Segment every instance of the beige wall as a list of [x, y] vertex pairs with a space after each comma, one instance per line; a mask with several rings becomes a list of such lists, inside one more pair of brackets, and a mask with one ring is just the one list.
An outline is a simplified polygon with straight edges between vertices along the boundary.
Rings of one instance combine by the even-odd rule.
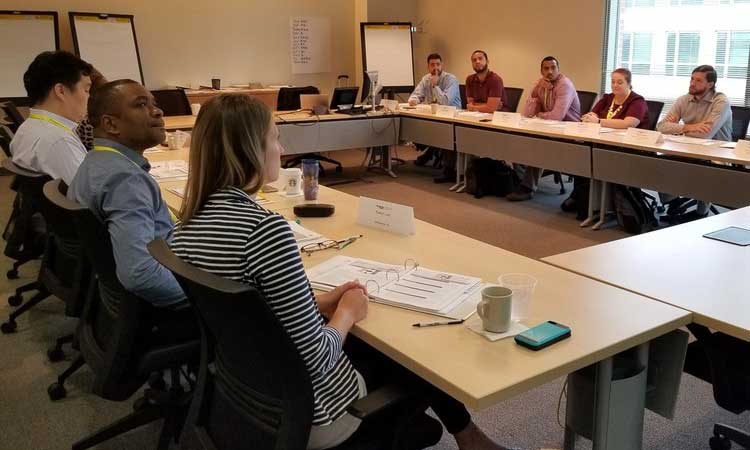
[[[135, 15], [136, 29], [146, 85], [154, 88], [169, 84], [208, 83], [213, 76], [221, 78], [223, 84], [257, 81], [267, 84], [289, 83], [299, 85], [314, 84], [327, 91], [333, 86], [339, 73], [354, 77], [354, 2], [350, 0], [239, 0], [200, 1], [192, 0], [39, 0], [0, 0], [0, 9], [57, 10], [60, 14], [62, 47], [71, 50], [72, 46], [67, 15], [68, 11], [120, 13]], [[292, 75], [289, 51], [289, 17], [298, 16], [326, 16], [331, 18], [332, 57], [331, 72], [323, 74]]]
[[562, 71], [572, 79], [578, 90], [599, 91], [603, 24], [603, 0], [580, 0], [555, 2], [547, 0], [507, 0], [494, 2], [479, 0], [468, 0], [458, 3], [453, 0], [417, 0], [417, 21], [422, 23], [424, 33], [415, 35], [415, 58], [420, 61], [433, 50], [442, 54], [447, 71], [455, 74], [463, 82], [472, 69], [469, 61], [471, 52], [478, 48], [486, 50], [490, 58], [490, 67], [502, 76], [506, 85], [525, 88], [525, 95], [539, 75], [539, 62], [545, 55], [553, 55], [559, 59]]

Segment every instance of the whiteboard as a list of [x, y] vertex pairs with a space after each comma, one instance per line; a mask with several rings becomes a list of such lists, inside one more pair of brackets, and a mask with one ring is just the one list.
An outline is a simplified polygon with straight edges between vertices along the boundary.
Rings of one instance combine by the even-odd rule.
[[58, 17], [56, 12], [22, 12], [0, 11], [0, 42], [5, 44], [0, 46], [0, 98], [23, 98], [28, 96], [23, 84], [23, 75], [34, 58], [40, 53], [46, 51], [54, 51], [59, 49], [59, 42], [57, 37]]
[[128, 79], [144, 82], [136, 38], [133, 15], [96, 14], [69, 12], [70, 19], [76, 53], [84, 60], [93, 65], [107, 80]]
[[385, 88], [393, 88], [410, 91], [414, 85], [413, 55], [411, 29], [411, 23], [361, 23], [363, 66], [366, 71], [378, 71], [379, 84]]

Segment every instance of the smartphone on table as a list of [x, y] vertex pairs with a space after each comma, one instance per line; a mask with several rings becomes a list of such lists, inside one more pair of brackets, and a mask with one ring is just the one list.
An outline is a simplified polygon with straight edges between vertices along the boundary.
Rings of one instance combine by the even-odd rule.
[[552, 321], [548, 321], [529, 329], [515, 336], [515, 342], [520, 345], [535, 351], [542, 349], [571, 336], [571, 330], [568, 326]]

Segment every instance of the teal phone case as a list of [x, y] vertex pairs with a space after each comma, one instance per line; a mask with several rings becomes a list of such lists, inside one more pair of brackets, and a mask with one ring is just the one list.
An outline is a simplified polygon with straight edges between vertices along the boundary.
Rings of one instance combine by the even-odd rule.
[[544, 348], [571, 336], [571, 329], [564, 325], [552, 321], [548, 321], [527, 330], [515, 336], [515, 342], [520, 345], [536, 351]]

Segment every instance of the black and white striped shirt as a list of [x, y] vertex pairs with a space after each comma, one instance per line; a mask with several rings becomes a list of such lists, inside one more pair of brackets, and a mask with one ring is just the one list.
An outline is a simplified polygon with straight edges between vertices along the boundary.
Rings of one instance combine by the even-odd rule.
[[326, 425], [340, 417], [350, 403], [359, 397], [356, 373], [342, 350], [342, 338], [338, 331], [326, 325], [317, 307], [311, 287], [304, 270], [299, 251], [292, 232], [284, 218], [259, 206], [248, 194], [237, 188], [225, 188], [211, 195], [201, 209], [188, 223], [177, 227], [171, 245], [174, 252], [184, 260], [200, 268], [229, 279], [250, 284], [259, 289], [299, 350], [310, 374], [314, 397], [313, 425]]

